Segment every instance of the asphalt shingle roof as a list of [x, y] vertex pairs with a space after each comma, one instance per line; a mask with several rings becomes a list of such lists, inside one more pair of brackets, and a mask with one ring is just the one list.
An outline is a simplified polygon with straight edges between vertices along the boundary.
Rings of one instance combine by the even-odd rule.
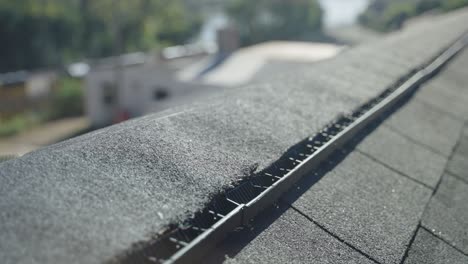
[[[339, 153], [318, 171], [307, 176], [283, 197], [284, 207], [293, 209], [329, 235], [329, 239], [334, 238], [367, 258], [378, 263], [468, 263], [468, 179], [465, 168], [468, 157], [468, 124], [463, 120], [455, 118], [453, 114], [440, 108], [441, 104], [436, 100], [441, 91], [451, 94], [455, 89], [463, 99], [468, 93], [468, 80], [461, 69], [468, 61], [468, 51], [464, 51], [434, 79], [423, 85], [417, 93], [405, 104], [392, 113], [346, 149]], [[227, 248], [236, 248], [237, 244], [247, 244], [228, 256], [242, 262], [253, 248], [257, 249], [256, 255], [270, 256], [268, 249], [271, 242], [255, 238], [240, 242], [229, 237], [218, 249], [217, 256], [227, 252], [225, 244], [234, 244]], [[258, 237], [274, 232], [280, 234], [275, 239], [290, 245], [274, 227], [276, 221], [272, 220], [270, 226], [262, 226], [263, 231]], [[302, 230], [287, 235], [302, 240], [306, 236]], [[347, 261], [338, 260], [333, 263], [345, 263], [356, 260], [355, 255], [349, 253]], [[449, 81], [451, 86], [444, 85], [440, 80]], [[317, 262], [308, 259], [308, 263], [322, 263], [323, 259]], [[445, 150], [441, 154], [436, 148], [440, 147]], [[421, 103], [430, 96], [434, 97], [429, 101]], [[450, 82], [448, 76], [459, 81]], [[424, 91], [429, 86], [432, 93]], [[324, 261], [331, 261], [333, 255]]]
[[[224, 247], [224, 250], [219, 250], [217, 254], [206, 260], [206, 263], [215, 263], [224, 259], [227, 254], [227, 263], [354, 263], [358, 264], [374, 263], [350, 247], [342, 243], [337, 239], [331, 236], [321, 228], [293, 209], [282, 204], [280, 204], [266, 212], [262, 218], [258, 223], [247, 230], [235, 234]], [[245, 240], [251, 240], [246, 245]]]
[[[347, 52], [335, 59], [272, 78], [268, 83], [239, 88], [195, 104], [123, 123], [35, 151], [20, 158], [0, 164], [0, 258], [3, 263], [89, 263], [104, 262], [128, 249], [135, 243], [146, 240], [169, 224], [180, 222], [204, 207], [211, 197], [237, 181], [267, 166], [282, 155], [290, 146], [315, 133], [340, 114], [349, 112], [380, 93], [400, 77], [429, 60], [460, 36], [468, 23], [468, 10], [434, 18], [375, 42]], [[354, 247], [382, 262], [396, 262], [401, 258], [432, 191], [361, 154], [356, 153], [349, 156], [293, 204], [346, 242], [343, 246], [312, 225], [306, 234], [324, 237], [320, 245], [332, 254], [337, 251], [343, 255], [335, 261], [350, 259], [359, 261], [363, 257], [348, 249]], [[415, 106], [410, 102], [405, 114], [396, 113], [392, 124], [409, 126], [400, 132], [434, 147], [446, 155], [455, 144], [454, 131], [461, 128], [459, 121], [420, 104]], [[298, 229], [297, 225], [307, 223], [303, 218], [293, 225], [288, 218], [298, 214], [292, 213], [278, 223]], [[304, 244], [310, 236], [290, 236], [291, 243]], [[413, 114], [413, 122], [404, 118]], [[421, 122], [414, 122], [414, 117], [419, 117]], [[359, 54], [374, 54], [366, 57]], [[253, 243], [250, 247], [261, 247]]]
[[398, 263], [401, 259], [423, 212], [425, 205], [431, 194], [431, 190], [406, 178], [361, 154], [354, 151], [309, 189], [302, 194], [296, 201], [291, 201], [292, 205], [331, 232], [345, 241], [369, 255], [381, 263]]
[[396, 171], [424, 184], [431, 188], [435, 188], [439, 180], [440, 176], [444, 170], [446, 162], [446, 157], [425, 148], [392, 130], [382, 125], [369, 135], [357, 148], [372, 158]]
[[424, 229], [419, 229], [410, 251], [407, 259], [404, 263], [409, 264], [430, 263], [445, 264], [463, 264], [468, 262], [468, 257], [459, 252], [455, 249], [451, 247]]
[[466, 126], [464, 133], [456, 149], [447, 166], [448, 172], [452, 174], [457, 176], [466, 182], [468, 182], [468, 162], [467, 164], [468, 156], [468, 132], [467, 134], [468, 129]]
[[[433, 80], [432, 82], [419, 92], [418, 99], [431, 105], [436, 108], [451, 114], [454, 118], [464, 120], [464, 121], [468, 120], [468, 110], [466, 106], [468, 103], [468, 95], [463, 91], [466, 85], [463, 84], [464, 74], [457, 73], [459, 74], [451, 74], [453, 76], [442, 75]], [[459, 65], [460, 69], [468, 69], [468, 65]], [[453, 71], [456, 73], [456, 69], [451, 69], [450, 73]], [[445, 87], [442, 90], [441, 87]]]
[[435, 234], [462, 251], [466, 254], [468, 254], [468, 212], [467, 208], [468, 200], [468, 184], [450, 175], [444, 175], [442, 182], [435, 195], [431, 200], [423, 218], [422, 225]]
[[388, 121], [384, 124], [403, 135], [409, 137], [416, 142], [424, 145], [436, 152], [449, 156], [458, 139], [459, 134], [462, 128], [463, 123], [449, 115], [446, 114], [438, 109], [433, 107], [418, 100], [414, 100], [409, 103], [398, 110], [398, 112], [391, 116]]

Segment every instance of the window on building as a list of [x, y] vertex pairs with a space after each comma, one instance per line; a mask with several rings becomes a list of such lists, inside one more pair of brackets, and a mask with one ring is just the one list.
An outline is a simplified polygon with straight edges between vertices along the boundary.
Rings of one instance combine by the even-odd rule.
[[153, 95], [154, 100], [158, 101], [167, 99], [169, 97], [169, 93], [167, 88], [158, 86], [158, 87], [155, 88]]
[[114, 103], [116, 99], [116, 88], [114, 84], [106, 81], [101, 84], [101, 87], [103, 92], [103, 96], [102, 98], [104, 103], [108, 105], [110, 105]]

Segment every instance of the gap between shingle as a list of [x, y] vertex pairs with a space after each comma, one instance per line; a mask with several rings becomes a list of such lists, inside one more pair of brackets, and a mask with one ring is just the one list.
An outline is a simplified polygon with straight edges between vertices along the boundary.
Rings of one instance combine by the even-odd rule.
[[447, 159], [447, 155], [432, 147], [424, 143], [420, 142], [405, 134], [400, 131], [392, 126], [384, 123], [382, 125], [387, 128], [401, 136], [415, 144], [416, 144], [440, 156], [442, 156]]
[[[440, 185], [444, 176], [448, 171], [448, 166], [449, 162], [455, 154], [455, 150], [456, 150], [463, 136], [464, 132], [464, 127], [466, 127], [468, 123], [468, 121], [467, 121], [462, 128], [459, 133], [459, 136], [457, 142], [453, 147], [450, 154], [444, 167], [443, 173], [439, 179], [430, 197], [423, 210], [423, 212], [419, 221], [418, 226], [423, 228], [427, 230], [422, 224], [422, 219], [425, 213], [426, 212], [431, 200], [432, 200]], [[417, 233], [418, 232], [415, 232], [407, 247], [406, 251], [409, 252], [410, 249]], [[406, 253], [400, 263], [404, 263], [407, 257]], [[432, 231], [428, 230], [432, 235]], [[456, 248], [458, 252], [460, 250]], [[447, 241], [440, 239], [445, 242]], [[465, 253], [462, 254], [466, 255]]]
[[368, 254], [362, 251], [356, 247], [349, 243], [344, 240], [337, 235], [333, 233], [304, 213], [300, 210], [295, 207], [291, 204], [285, 201], [282, 202], [286, 203], [292, 209], [304, 217], [322, 230], [331, 236], [347, 246], [375, 263], [380, 264], [380, 262], [379, 262], [373, 258]]
[[416, 97], [413, 99], [415, 99], [422, 104], [423, 104], [428, 107], [435, 111], [440, 112], [440, 113], [448, 116], [453, 119], [462, 123], [463, 123], [467, 120], [465, 120], [459, 117], [454, 114], [447, 111], [425, 100], [421, 98]]
[[458, 252], [468, 257], [468, 254], [459, 249], [455, 246], [450, 243], [443, 238], [434, 233], [433, 231], [423, 225], [420, 226], [420, 227], [428, 232], [437, 239], [448, 245], [452, 248], [456, 250]]
[[468, 180], [467, 180], [460, 176], [454, 173], [447, 170], [446, 172], [445, 170], [445, 173], [457, 179], [458, 180], [459, 180], [468, 185]]
[[404, 264], [409, 254], [409, 252], [414, 241], [416, 237], [420, 227], [421, 227], [421, 224], [420, 221], [416, 228], [409, 242], [402, 259], [401, 258], [400, 264]]
[[435, 189], [434, 188], [423, 182], [413, 178], [403, 172], [400, 171], [386, 164], [372, 156], [363, 151], [358, 148], [357, 148], [353, 151], [355, 151], [365, 156], [375, 162], [381, 165], [404, 177], [422, 186], [431, 190]]

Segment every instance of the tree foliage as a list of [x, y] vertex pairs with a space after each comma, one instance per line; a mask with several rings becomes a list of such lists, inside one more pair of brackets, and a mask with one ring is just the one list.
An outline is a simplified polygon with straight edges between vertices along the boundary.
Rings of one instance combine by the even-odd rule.
[[320, 31], [322, 11], [316, 0], [258, 0], [254, 1], [248, 0], [234, 0], [227, 8], [228, 13], [234, 20], [238, 26], [240, 33], [242, 45], [247, 45], [269, 40], [281, 40], [298, 39], [314, 32]]
[[164, 45], [179, 44], [192, 36], [200, 24], [196, 16], [187, 11], [181, 0], [134, 0], [130, 1], [110, 0], [0, 0], [0, 35], [2, 40], [0, 44], [0, 72], [60, 65], [67, 62], [85, 57], [100, 57], [107, 56], [117, 53], [149, 49]]
[[81, 80], [70, 78], [64, 78], [60, 79], [57, 86], [57, 90], [54, 92], [52, 100], [51, 108], [48, 119], [57, 119], [67, 117], [80, 116], [84, 114], [83, 95], [84, 92], [82, 86]]
[[468, 0], [374, 0], [368, 8], [365, 13], [360, 16], [360, 23], [368, 27], [378, 31], [389, 31], [399, 29], [407, 19], [421, 14], [431, 10], [435, 10], [444, 12], [449, 11], [466, 6], [468, 5]]
[[449, 11], [467, 6], [468, 4], [468, 0], [444, 0], [446, 1], [441, 1], [441, 8], [445, 11]]

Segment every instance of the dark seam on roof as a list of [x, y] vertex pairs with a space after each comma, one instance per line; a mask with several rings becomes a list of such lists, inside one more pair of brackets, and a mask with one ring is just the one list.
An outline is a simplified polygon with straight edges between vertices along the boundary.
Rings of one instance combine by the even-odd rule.
[[465, 120], [456, 115], [441, 108], [427, 101], [424, 98], [416, 97], [415, 100], [428, 107], [433, 109], [433, 110], [441, 113], [450, 117], [451, 118], [456, 120], [460, 122], [465, 122]]
[[449, 175], [461, 181], [466, 184], [468, 184], [468, 180], [452, 172], [448, 169], [449, 162], [455, 155], [456, 157], [456, 153], [461, 141], [464, 137], [464, 131], [468, 125], [468, 121], [465, 121], [462, 128], [460, 134], [459, 132], [459, 137], [456, 145], [453, 147], [451, 155], [447, 162], [447, 163], [444, 169], [444, 172]]
[[346, 241], [327, 229], [319, 223], [317, 222], [297, 208], [290, 204], [289, 203], [290, 208], [291, 208], [304, 217], [321, 229], [328, 234], [339, 241], [355, 251], [366, 257], [368, 259], [376, 263], [380, 264], [380, 262], [379, 262], [373, 258], [368, 254], [362, 251], [356, 247]]
[[401, 136], [410, 141], [430, 151], [435, 154], [436, 154], [445, 158], [447, 158], [447, 155], [434, 148], [411, 137], [400, 131], [396, 128], [391, 125], [387, 124], [383, 124], [383, 126], [387, 128]]
[[419, 222], [415, 229], [411, 238], [409, 242], [402, 258], [400, 262], [400, 264], [404, 264], [409, 254], [409, 252], [411, 248], [411, 246], [415, 240], [417, 234], [420, 227], [421, 227], [421, 223]]
[[[388, 127], [384, 122], [399, 109], [411, 100], [415, 98], [414, 95], [420, 88], [409, 94], [389, 110], [382, 114], [382, 117], [368, 124], [356, 138], [347, 143], [341, 150], [337, 150], [334, 154], [331, 154], [330, 158], [322, 163], [326, 164], [324, 169], [322, 166], [318, 171], [314, 173], [315, 177], [299, 181], [297, 185], [304, 186], [306, 187], [298, 193], [294, 194], [292, 200], [298, 199], [303, 193], [309, 189], [325, 175], [329, 171], [333, 170], [335, 166], [339, 164], [348, 154], [355, 151], [398, 174], [430, 190], [434, 193], [434, 189], [426, 184], [410, 177], [406, 174], [399, 171], [385, 164], [366, 153], [362, 151], [357, 147], [365, 138], [379, 127], [382, 126]], [[373, 261], [378, 262], [368, 255], [357, 248], [337, 236], [315, 221], [309, 216], [293, 206], [292, 203], [286, 203], [292, 208], [332, 236]], [[402, 261], [405, 259], [408, 253], [410, 246], [413, 242], [417, 233], [418, 227], [421, 225], [421, 221], [419, 221], [405, 251]], [[438, 153], [437, 153], [445, 158], [447, 157]], [[419, 142], [418, 145], [422, 145]], [[429, 202], [429, 198], [426, 207]], [[282, 199], [283, 202], [286, 202]]]
[[[457, 144], [454, 145], [448, 158], [444, 168], [443, 173], [439, 179], [439, 180], [435, 187], [431, 196], [431, 200], [433, 196], [434, 196], [438, 189], [441, 183], [445, 173], [449, 170], [448, 169], [449, 162], [455, 155], [456, 150], [463, 136], [464, 130], [463, 132], [463, 128], [462, 128], [459, 133]], [[425, 211], [426, 211], [429, 203], [428, 201], [424, 210]]]
[[420, 227], [425, 230], [437, 239], [450, 246], [450, 247], [454, 249], [458, 252], [466, 256], [468, 256], [468, 254], [459, 249], [455, 246], [450, 243], [443, 238], [434, 233], [434, 232], [423, 225], [420, 226]]
[[[418, 226], [419, 226], [423, 227], [422, 223], [422, 219], [424, 215], [427, 210], [431, 200], [433, 199], [439, 187], [440, 186], [444, 176], [448, 170], [448, 166], [449, 162], [454, 155], [460, 141], [461, 141], [464, 132], [462, 127], [459, 133], [457, 144], [453, 147], [445, 165], [441, 176], [440, 176], [438, 181], [431, 195], [431, 196], [426, 203], [424, 207], [423, 212], [419, 221]], [[409, 243], [404, 256], [402, 259], [401, 263], [404, 263], [408, 255], [407, 255], [412, 245], [412, 243], [413, 242]], [[417, 234], [417, 231], [415, 231], [411, 240], [411, 241], [415, 241], [414, 240]], [[432, 230], [428, 232], [432, 233]], [[456, 250], [460, 251], [459, 249]]]
[[460, 176], [450, 171], [446, 171], [445, 173], [452, 177], [456, 178], [457, 180], [461, 181], [466, 184], [468, 185], [468, 180], [467, 180]]
[[[379, 161], [358, 149], [358, 145], [370, 134], [375, 131], [378, 127], [383, 126], [385, 121], [386, 120], [399, 109], [413, 99], [415, 94], [418, 90], [417, 88], [415, 91], [409, 94], [394, 106], [384, 113], [381, 118], [374, 121], [369, 124], [363, 129], [363, 133], [356, 136], [356, 138], [345, 144], [343, 148], [334, 152], [327, 161], [323, 162], [324, 166], [319, 168], [314, 174], [314, 177], [305, 177], [297, 183], [297, 186], [304, 186], [304, 188], [297, 188], [301, 190], [291, 194], [290, 202], [287, 202], [282, 199], [279, 199], [287, 204], [292, 208], [338, 240], [353, 249], [377, 263], [379, 263], [367, 254], [363, 252], [356, 247], [340, 238], [315, 221], [309, 216], [293, 206], [292, 203], [300, 197], [303, 193], [309, 189], [324, 176], [330, 171], [331, 171], [344, 159], [352, 152], [356, 151], [364, 156], [398, 174], [418, 184], [431, 190], [434, 189], [423, 183], [411, 178], [407, 175], [398, 171]], [[405, 251], [402, 261], [405, 259], [411, 245], [414, 240], [417, 233], [418, 226], [421, 225], [421, 221], [419, 221]], [[429, 202], [429, 198], [426, 207]]]
[[423, 182], [413, 178], [397, 169], [393, 168], [393, 167], [388, 165], [384, 163], [378, 159], [370, 155], [363, 151], [358, 148], [356, 148], [355, 151], [365, 156], [375, 162], [381, 165], [404, 177], [422, 186], [431, 190], [433, 190], [433, 187], [432, 187], [427, 184]]

